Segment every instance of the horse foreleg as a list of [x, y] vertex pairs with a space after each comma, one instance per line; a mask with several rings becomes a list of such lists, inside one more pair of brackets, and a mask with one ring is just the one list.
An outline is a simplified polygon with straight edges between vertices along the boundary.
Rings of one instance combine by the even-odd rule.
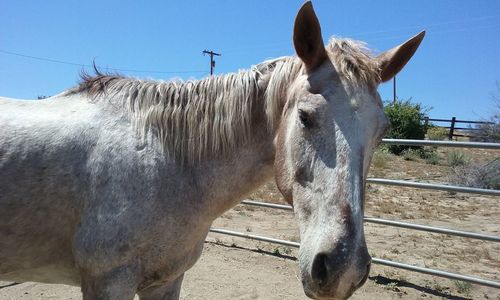
[[179, 299], [181, 288], [183, 278], [183, 274], [174, 281], [161, 286], [153, 287], [148, 288], [138, 293], [141, 300], [175, 300]]
[[82, 283], [81, 287], [83, 296], [83, 300], [132, 300], [136, 294], [137, 284], [137, 280], [133, 271], [126, 267], [118, 268], [106, 273], [107, 274], [93, 275], [85, 274], [85, 271], [81, 273]]

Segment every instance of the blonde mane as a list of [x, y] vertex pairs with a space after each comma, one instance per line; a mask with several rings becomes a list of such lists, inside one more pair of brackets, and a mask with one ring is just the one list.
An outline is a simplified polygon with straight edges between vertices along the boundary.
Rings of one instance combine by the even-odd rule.
[[358, 86], [367, 85], [371, 87], [376, 87], [380, 82], [380, 67], [370, 51], [364, 42], [349, 39], [337, 38], [332, 37], [329, 42], [326, 48], [340, 76], [345, 77], [350, 82]]
[[[288, 91], [297, 76], [304, 71], [302, 62], [296, 57], [284, 57], [260, 63], [249, 70], [191, 81], [152, 81], [102, 74], [97, 71], [95, 76], [83, 75], [79, 86], [69, 91], [69, 93], [87, 93], [93, 100], [108, 99], [121, 102], [130, 115], [134, 127], [143, 143], [150, 129], [159, 137], [165, 150], [176, 160], [182, 163], [195, 163], [207, 158], [231, 153], [236, 147], [247, 142], [252, 135], [254, 120], [266, 120], [268, 130], [273, 131], [279, 121], [284, 106], [288, 98]], [[344, 39], [332, 39], [326, 48], [338, 70], [339, 74], [354, 82], [370, 84], [378, 80], [378, 69], [362, 43]]]

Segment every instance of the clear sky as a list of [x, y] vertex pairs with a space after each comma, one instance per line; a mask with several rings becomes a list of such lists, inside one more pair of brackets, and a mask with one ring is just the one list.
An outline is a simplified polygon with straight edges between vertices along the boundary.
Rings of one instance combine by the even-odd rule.
[[[216, 74], [231, 72], [247, 68], [268, 58], [294, 54], [291, 38], [294, 18], [303, 0], [280, 1], [262, 0], [233, 1], [226, 0], [188, 1], [114, 1], [90, 0], [30, 1], [0, 1], [0, 96], [31, 99], [41, 95], [53, 95], [76, 84], [82, 67], [88, 70], [94, 59], [100, 68], [118, 68], [120, 73], [130, 76], [159, 79], [181, 78], [186, 79], [201, 78], [209, 74], [209, 57], [201, 55], [204, 48], [223, 54], [217, 58]], [[411, 1], [345, 1], [317, 0], [312, 2], [320, 20], [325, 41], [332, 35], [363, 40], [377, 53], [389, 49], [424, 29], [427, 34], [417, 53], [397, 78], [398, 98], [403, 99], [410, 98], [432, 109], [429, 116], [441, 118], [479, 119], [489, 117], [494, 107], [491, 95], [500, 81], [500, 0], [442, 1], [429, 0]], [[392, 98], [392, 83], [385, 83], [379, 90], [384, 101]]]

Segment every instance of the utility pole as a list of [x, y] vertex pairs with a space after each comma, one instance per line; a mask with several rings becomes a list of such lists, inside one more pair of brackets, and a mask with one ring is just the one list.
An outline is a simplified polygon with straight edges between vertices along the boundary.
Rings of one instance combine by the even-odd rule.
[[396, 76], [394, 76], [393, 79], [393, 103], [396, 103], [397, 99], [396, 94]]
[[204, 56], [206, 54], [210, 55], [210, 75], [213, 75], [213, 70], [215, 67], [215, 63], [214, 56], [221, 56], [221, 54], [216, 53], [210, 50], [205, 50], [202, 52]]

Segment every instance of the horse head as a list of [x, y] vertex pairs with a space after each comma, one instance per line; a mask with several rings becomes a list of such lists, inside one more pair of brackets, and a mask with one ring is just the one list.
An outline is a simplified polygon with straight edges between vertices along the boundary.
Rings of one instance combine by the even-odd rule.
[[377, 89], [379, 84], [389, 80], [399, 72], [414, 54], [424, 36], [424, 31], [397, 47], [376, 56], [369, 55], [361, 45], [349, 40], [333, 40], [325, 47], [322, 39], [320, 25], [310, 2], [306, 2], [299, 11], [295, 21], [293, 39], [296, 52], [303, 64], [303, 72], [295, 79], [288, 94], [275, 139], [276, 150], [275, 171], [277, 185], [287, 201], [292, 205], [299, 224], [301, 242], [299, 262], [304, 291], [309, 297], [319, 299], [345, 299], [366, 282], [370, 269], [371, 259], [366, 246], [363, 227], [365, 181], [372, 155], [389, 125]]

